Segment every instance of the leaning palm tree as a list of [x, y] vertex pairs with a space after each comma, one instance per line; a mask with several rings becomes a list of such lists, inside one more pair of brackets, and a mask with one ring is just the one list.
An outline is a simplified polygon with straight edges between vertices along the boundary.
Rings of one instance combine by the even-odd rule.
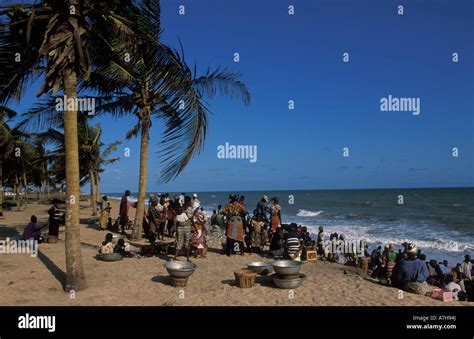
[[[111, 0], [100, 2], [89, 0], [45, 0], [35, 1], [31, 0], [18, 4], [0, 5], [0, 104], [6, 105], [11, 98], [20, 98], [38, 70], [43, 74], [43, 83], [37, 94], [56, 93], [61, 90], [67, 98], [76, 99], [78, 92], [78, 81], [87, 78], [95, 59], [91, 51], [99, 53], [100, 57], [105, 58], [110, 49], [106, 39], [119, 35], [121, 40], [137, 41], [141, 38], [133, 28], [136, 23], [126, 19], [135, 16], [136, 8], [133, 0]], [[79, 226], [79, 168], [76, 108], [68, 106], [63, 115], [66, 151], [66, 189], [67, 193], [66, 206], [66, 280], [65, 287], [66, 291], [78, 291], [87, 287], [82, 261]]]
[[[136, 43], [132, 46], [117, 40], [113, 45], [116, 54], [122, 55], [127, 51], [133, 50], [128, 61], [119, 58], [115, 58], [97, 68], [85, 85], [103, 95], [102, 104], [98, 108], [99, 113], [108, 112], [119, 118], [125, 115], [135, 116], [137, 122], [126, 134], [127, 139], [140, 135], [140, 162], [137, 207], [132, 235], [132, 239], [139, 239], [142, 235], [142, 223], [144, 215], [147, 181], [147, 167], [150, 131], [154, 117], [163, 120], [165, 124], [165, 129], [161, 144], [161, 152], [163, 168], [161, 172], [164, 181], [169, 181], [179, 175], [189, 162], [193, 155], [201, 151], [204, 144], [207, 128], [209, 109], [203, 97], [213, 98], [217, 93], [243, 100], [246, 105], [250, 103], [250, 95], [245, 84], [239, 80], [240, 74], [218, 70], [210, 71], [201, 76], [196, 76], [196, 67], [191, 71], [184, 59], [184, 54], [158, 42], [161, 31], [158, 1], [151, 1], [153, 11], [148, 7], [141, 8], [140, 27], [157, 39], [157, 43]], [[163, 58], [163, 49], [167, 57]], [[120, 88], [117, 92], [113, 86]]]

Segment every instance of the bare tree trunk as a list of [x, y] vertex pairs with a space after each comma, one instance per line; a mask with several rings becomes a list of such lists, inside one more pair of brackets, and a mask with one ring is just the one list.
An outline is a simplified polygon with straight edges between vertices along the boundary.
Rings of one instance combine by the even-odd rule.
[[[65, 291], [77, 291], [86, 289], [87, 287], [83, 266], [80, 239], [80, 191], [79, 168], [79, 151], [77, 121], [77, 111], [66, 111], [63, 116], [64, 124], [65, 149], [66, 157], [66, 215], [65, 222], [66, 226], [65, 237], [66, 271], [66, 278]], [[63, 72], [64, 90], [64, 94], [69, 98], [76, 99], [77, 95], [77, 76], [75, 70], [69, 69]]]
[[92, 212], [92, 216], [97, 216], [96, 200], [95, 181], [95, 177], [94, 173], [90, 168], [89, 172], [90, 182], [90, 196]]
[[147, 171], [148, 151], [149, 137], [149, 120], [146, 120], [142, 126], [141, 140], [140, 159], [139, 185], [138, 198], [134, 226], [132, 232], [132, 239], [136, 240], [141, 239], [142, 235], [142, 227], [144, 215], [145, 201], [146, 197]]

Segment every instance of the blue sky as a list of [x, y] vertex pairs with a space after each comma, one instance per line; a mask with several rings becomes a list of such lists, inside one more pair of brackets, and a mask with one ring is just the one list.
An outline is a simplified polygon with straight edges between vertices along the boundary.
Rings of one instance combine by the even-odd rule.
[[[195, 191], [281, 189], [314, 189], [474, 186], [474, 121], [474, 1], [420, 1], [264, 0], [223, 1], [219, 0], [162, 0], [163, 41], [177, 48], [181, 39], [189, 65], [196, 63], [200, 71], [219, 66], [239, 72], [253, 95], [250, 107], [222, 96], [209, 101], [213, 114], [204, 151], [195, 157], [183, 173], [173, 182], [164, 185], [159, 179], [160, 164], [156, 153], [160, 139], [160, 121], [154, 121], [151, 140], [148, 187], [149, 191]], [[102, 192], [136, 191], [138, 183], [139, 139], [121, 145], [132, 149], [131, 156], [108, 168], [102, 179]], [[380, 112], [380, 99], [390, 94], [395, 97], [416, 97], [421, 99], [421, 114], [417, 117], [408, 112]], [[240, 145], [257, 145], [259, 161], [217, 159], [217, 146], [226, 143]], [[108, 117], [100, 119], [105, 143], [124, 138], [125, 132], [132, 124], [132, 119], [117, 120]], [[288, 4], [295, 5], [295, 16], [288, 16]], [[342, 63], [343, 52], [349, 52], [350, 63]], [[459, 63], [452, 63], [452, 52], [459, 52]], [[178, 15], [178, 5], [185, 5], [185, 16]], [[459, 147], [459, 158], [452, 157], [452, 147]], [[398, 4], [404, 5], [404, 16], [397, 15]], [[288, 110], [288, 100], [295, 100], [295, 110]], [[233, 62], [234, 52], [240, 53], [240, 63]], [[343, 147], [349, 147], [349, 157], [343, 157]], [[32, 101], [27, 98], [20, 106], [20, 110]]]

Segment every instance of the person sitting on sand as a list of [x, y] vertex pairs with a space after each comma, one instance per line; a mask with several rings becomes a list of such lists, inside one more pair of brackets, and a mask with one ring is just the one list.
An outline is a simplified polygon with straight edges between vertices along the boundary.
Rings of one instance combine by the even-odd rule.
[[398, 283], [405, 291], [417, 294], [424, 295], [427, 293], [431, 292], [431, 288], [426, 281], [428, 279], [429, 275], [428, 269], [424, 261], [417, 258], [416, 244], [411, 243], [406, 245], [407, 259], [402, 259], [400, 262], [400, 267], [398, 271], [398, 276], [396, 280]]
[[107, 224], [107, 229], [109, 230], [113, 230], [114, 226], [112, 220], [111, 216], [110, 218], [109, 216]]
[[450, 269], [448, 260], [443, 260], [443, 262], [438, 264], [443, 274], [446, 275], [451, 274], [451, 267]]
[[273, 258], [281, 258], [285, 252], [284, 248], [283, 237], [283, 229], [279, 226], [276, 231], [271, 240], [270, 247], [270, 254], [271, 254]]
[[312, 239], [310, 234], [307, 228], [308, 227], [304, 227], [306, 226], [302, 227], [302, 231], [303, 237], [305, 244], [305, 246], [309, 247], [313, 247], [316, 245], [316, 241]]
[[181, 250], [185, 249], [186, 253], [187, 260], [189, 261], [190, 246], [192, 221], [194, 216], [192, 204], [191, 199], [188, 195], [184, 198], [184, 202], [183, 206], [179, 206], [176, 211], [175, 224], [176, 222], [177, 242], [176, 251], [173, 260], [176, 260], [177, 256], [180, 254]]
[[37, 241], [41, 241], [41, 229], [45, 227], [46, 225], [40, 226], [37, 222], [37, 217], [33, 214], [30, 219], [30, 223], [26, 226], [22, 235], [22, 240], [27, 240], [32, 239]]
[[433, 259], [429, 261], [429, 265], [428, 270], [430, 274], [430, 275], [427, 280], [427, 281], [430, 285], [434, 285], [440, 287], [442, 287], [444, 279], [444, 274], [440, 266], [437, 262], [437, 261]]
[[99, 253], [104, 254], [109, 254], [114, 252], [114, 247], [112, 242], [113, 236], [113, 234], [111, 233], [107, 233], [105, 237], [105, 239], [101, 244], [99, 249]]
[[460, 300], [464, 299], [462, 289], [460, 285], [456, 283], [452, 274], [446, 274], [444, 278], [444, 283], [443, 290], [447, 292], [452, 292], [453, 298], [453, 300]]
[[292, 260], [300, 261], [301, 259], [300, 257], [302, 252], [303, 246], [303, 241], [300, 235], [297, 231], [297, 229], [293, 226], [289, 231], [284, 237], [284, 241], [285, 255], [286, 258]]
[[383, 275], [382, 266], [383, 263], [382, 246], [379, 245], [377, 248], [372, 251], [371, 255], [371, 259], [370, 264], [371, 262], [372, 277], [375, 278], [379, 278]]
[[58, 206], [59, 202], [59, 200], [55, 199], [53, 201], [53, 206], [48, 210], [49, 218], [48, 223], [49, 221], [49, 228], [48, 235], [51, 236], [58, 237], [60, 224], [62, 223], [64, 215], [61, 211]]
[[130, 258], [135, 256], [134, 254], [127, 250], [128, 246], [126, 245], [125, 240], [121, 238], [122, 239], [119, 239], [116, 246], [114, 247], [113, 252], [114, 253], [118, 253], [122, 255], [122, 257], [128, 257]]

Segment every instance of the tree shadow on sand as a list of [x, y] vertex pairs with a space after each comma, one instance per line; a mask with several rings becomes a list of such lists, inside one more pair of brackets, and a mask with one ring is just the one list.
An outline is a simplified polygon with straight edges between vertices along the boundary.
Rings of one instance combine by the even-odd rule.
[[58, 281], [64, 289], [65, 287], [66, 277], [66, 273], [59, 268], [56, 264], [43, 253], [40, 251], [38, 251], [38, 258], [53, 275]]

